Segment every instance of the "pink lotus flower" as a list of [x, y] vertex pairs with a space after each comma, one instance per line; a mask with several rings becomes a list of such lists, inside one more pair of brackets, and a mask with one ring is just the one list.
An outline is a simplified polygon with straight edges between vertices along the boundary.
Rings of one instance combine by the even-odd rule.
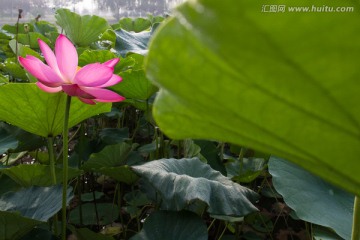
[[95, 63], [89, 64], [81, 68], [78, 67], [78, 55], [75, 47], [64, 35], [60, 34], [55, 43], [55, 54], [46, 43], [39, 39], [38, 43], [46, 61], [47, 65], [37, 58], [29, 55], [25, 58], [19, 57], [20, 64], [31, 74], [38, 79], [37, 86], [44, 91], [51, 93], [63, 91], [70, 96], [76, 96], [83, 102], [89, 104], [95, 104], [95, 101], [100, 102], [118, 102], [124, 100], [125, 98], [112, 91], [103, 88], [117, 84], [122, 80], [120, 76], [113, 74], [114, 66], [119, 62], [120, 58], [115, 58], [103, 63]]

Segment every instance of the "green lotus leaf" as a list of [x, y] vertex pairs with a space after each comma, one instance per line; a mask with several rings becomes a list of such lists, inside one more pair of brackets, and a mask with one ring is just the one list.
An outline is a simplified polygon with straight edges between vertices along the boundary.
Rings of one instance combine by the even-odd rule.
[[360, 54], [360, 20], [357, 8], [358, 4], [351, 0], [317, 1], [305, 0], [300, 2], [302, 6], [346, 6], [353, 7], [354, 11], [345, 13], [335, 12], [331, 13], [291, 12], [289, 2], [284, 0], [272, 1], [271, 5], [285, 5], [285, 12], [277, 13], [267, 13], [269, 2], [262, 0], [258, 1], [246, 0], [228, 0], [220, 2], [216, 0], [194, 0], [179, 6], [174, 13], [174, 17], [166, 22], [152, 39], [146, 65], [147, 76], [162, 89], [155, 100], [154, 119], [167, 136], [177, 139], [193, 138], [204, 139], [215, 139], [236, 144], [279, 156], [296, 163], [317, 175], [355, 194], [360, 195], [360, 162], [358, 158], [360, 154], [360, 93], [359, 69]]
[[256, 193], [249, 189], [233, 182], [219, 172], [212, 169], [209, 165], [202, 162], [196, 158], [190, 159], [165, 159], [153, 161], [137, 166], [132, 166], [133, 171], [151, 184], [160, 195], [162, 199], [161, 204], [161, 208], [165, 210], [182, 210], [198, 204], [207, 204], [207, 211], [211, 214], [220, 215], [243, 216], [258, 209], [251, 204], [259, 197]]
[[[47, 93], [41, 90], [34, 84], [6, 84], [4, 85], [0, 85], [0, 120], [2, 120], [19, 127], [31, 133], [45, 137], [50, 136], [55, 136], [59, 134], [63, 131], [63, 122], [66, 97], [65, 93], [57, 93], [53, 94]], [[98, 103], [95, 105], [88, 105], [83, 103], [76, 98], [73, 98], [71, 103], [69, 123], [69, 127], [71, 127], [90, 117], [106, 112], [110, 111], [111, 107], [111, 103]]]
[[126, 160], [129, 154], [132, 150], [132, 146], [124, 142], [121, 143], [107, 146], [102, 150], [100, 152], [91, 154], [91, 155], [88, 161], [86, 161], [82, 167], [82, 169], [87, 170], [95, 170], [99, 169], [103, 167], [112, 167], [124, 165], [126, 164]]
[[129, 32], [131, 31], [136, 32], [141, 32], [147, 30], [151, 27], [152, 23], [147, 19], [141, 18], [122, 18], [119, 22], [120, 27], [125, 30]]
[[[46, 221], [50, 218], [57, 212], [61, 209], [62, 203], [62, 187], [59, 185], [55, 186], [49, 187], [32, 187], [28, 188], [15, 192], [9, 192], [1, 196], [0, 201], [0, 211], [15, 212], [20, 212], [21, 216], [29, 218], [40, 221]], [[67, 205], [73, 197], [70, 187], [67, 191]]]
[[65, 32], [68, 38], [76, 45], [84, 47], [88, 46], [95, 41], [99, 40], [100, 35], [110, 27], [108, 23], [104, 18], [97, 16], [93, 16], [87, 15], [81, 16], [67, 9], [58, 9], [55, 14], [56, 22]]
[[353, 214], [354, 196], [324, 181], [320, 178], [297, 166], [285, 160], [271, 156], [269, 163], [269, 171], [273, 177], [273, 183], [276, 190], [278, 192], [283, 196], [285, 203], [295, 211], [297, 217], [306, 221], [334, 229], [336, 233], [345, 239], [351, 239], [352, 219]]

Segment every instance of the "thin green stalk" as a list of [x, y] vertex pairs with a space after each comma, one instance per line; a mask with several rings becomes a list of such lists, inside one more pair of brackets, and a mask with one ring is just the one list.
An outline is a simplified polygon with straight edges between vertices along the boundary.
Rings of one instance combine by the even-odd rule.
[[[77, 189], [79, 201], [79, 214], [80, 224], [82, 227], [83, 223], [83, 218], [82, 203], [81, 194], [82, 196], [82, 191], [83, 175], [77, 177]], [[85, 128], [83, 123], [82, 123], [79, 129], [80, 131], [80, 136], [79, 143], [81, 151], [81, 152], [83, 151], [85, 132]], [[81, 169], [82, 161], [82, 154], [79, 155], [78, 164], [78, 168]]]
[[219, 240], [221, 240], [224, 234], [227, 229], [228, 225], [228, 222], [226, 222], [225, 226], [221, 234], [218, 239]]
[[[117, 194], [117, 200], [119, 208], [120, 209], [122, 208], [122, 202], [123, 192], [123, 188], [122, 184], [117, 183], [117, 191], [115, 191], [115, 194]], [[122, 232], [123, 238], [126, 239], [127, 225], [125, 225], [125, 223], [122, 212], [120, 211], [120, 222], [123, 227], [123, 231]]]
[[66, 205], [67, 200], [67, 191], [68, 169], [68, 129], [69, 117], [71, 101], [71, 96], [67, 96], [65, 109], [63, 135], [63, 176], [62, 207], [62, 240], [66, 240], [66, 236], [67, 214], [67, 208], [66, 210], [67, 204]]
[[78, 185], [78, 190], [79, 206], [79, 216], [80, 224], [82, 227], [83, 223], [83, 216], [82, 201], [81, 197], [82, 193], [82, 186], [83, 180], [83, 176], [79, 176], [77, 177]]
[[208, 225], [207, 231], [209, 232], [214, 223], [215, 223], [216, 219], [213, 219], [209, 226]]
[[50, 167], [50, 171], [53, 185], [56, 185], [57, 181], [56, 181], [55, 164], [55, 159], [54, 150], [53, 146], [54, 140], [52, 136], [50, 136], [47, 138], [48, 148], [49, 161]]
[[[54, 142], [54, 138], [51, 136], [50, 135], [47, 139], [48, 147], [48, 151], [50, 167], [50, 172], [52, 180], [53, 185], [55, 185], [57, 184], [55, 167], [55, 163], [54, 146], [53, 148]], [[58, 233], [58, 218], [56, 213], [53, 218], [54, 232], [56, 236]]]
[[353, 217], [352, 235], [352, 240], [360, 240], [360, 196], [355, 196], [354, 206]]

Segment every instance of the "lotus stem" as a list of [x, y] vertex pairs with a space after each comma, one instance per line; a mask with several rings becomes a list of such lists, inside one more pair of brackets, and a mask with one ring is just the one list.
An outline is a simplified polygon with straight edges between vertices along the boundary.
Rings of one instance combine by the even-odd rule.
[[352, 240], [360, 240], [360, 196], [355, 196], [354, 207], [353, 214], [353, 218], [352, 235]]
[[62, 200], [62, 240], [66, 240], [66, 235], [67, 215], [67, 191], [68, 169], [68, 129], [69, 117], [71, 101], [71, 96], [67, 96], [66, 102], [64, 119], [63, 134], [63, 179]]
[[[55, 167], [55, 160], [54, 149], [53, 144], [54, 140], [52, 136], [50, 136], [47, 138], [48, 148], [49, 162], [51, 178], [52, 178], [52, 184], [55, 185], [57, 184], [56, 174]], [[58, 222], [57, 214], [56, 213], [53, 217], [53, 221], [54, 232], [56, 236], [58, 233], [58, 228], [57, 230]]]

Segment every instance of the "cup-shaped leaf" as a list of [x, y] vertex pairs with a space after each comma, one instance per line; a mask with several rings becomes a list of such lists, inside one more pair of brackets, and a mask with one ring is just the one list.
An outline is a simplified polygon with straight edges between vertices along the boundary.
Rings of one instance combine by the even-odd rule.
[[150, 20], [142, 18], [121, 18], [119, 22], [119, 27], [129, 32], [131, 31], [135, 32], [139, 32], [144, 31], [150, 28], [152, 24]]
[[258, 196], [255, 192], [238, 184], [233, 182], [219, 172], [212, 169], [209, 165], [202, 162], [195, 157], [190, 159], [165, 159], [149, 162], [142, 165], [132, 167], [133, 171], [146, 180], [160, 193], [162, 199], [161, 204], [161, 208], [165, 210], [182, 210], [191, 207], [189, 206], [203, 203], [207, 205], [207, 211], [211, 214], [220, 215], [243, 216], [258, 209], [251, 203], [257, 200]]
[[63, 28], [67, 36], [75, 44], [79, 46], [87, 47], [91, 43], [99, 40], [99, 36], [107, 29], [111, 27], [105, 19], [98, 16], [93, 16], [87, 15], [81, 16], [67, 9], [58, 9], [55, 16], [57, 24], [62, 28]]
[[[325, 14], [284, 12], [277, 14], [267, 13], [269, 5], [263, 1], [213, 0], [196, 0], [187, 2], [179, 7], [172, 18], [157, 32], [151, 43], [146, 66], [148, 77], [159, 85], [162, 89], [155, 102], [154, 117], [161, 129], [170, 137], [179, 139], [190, 138], [215, 139], [253, 148], [263, 152], [269, 152], [293, 161], [318, 175], [360, 196], [360, 162], [358, 158], [360, 154], [360, 93], [359, 69], [360, 54], [360, 24], [356, 2], [349, 0], [317, 1], [316, 4], [332, 7], [349, 6], [354, 12]], [[314, 6], [314, 1], [305, 0], [300, 3], [305, 6]], [[277, 1], [287, 7], [288, 1]]]

